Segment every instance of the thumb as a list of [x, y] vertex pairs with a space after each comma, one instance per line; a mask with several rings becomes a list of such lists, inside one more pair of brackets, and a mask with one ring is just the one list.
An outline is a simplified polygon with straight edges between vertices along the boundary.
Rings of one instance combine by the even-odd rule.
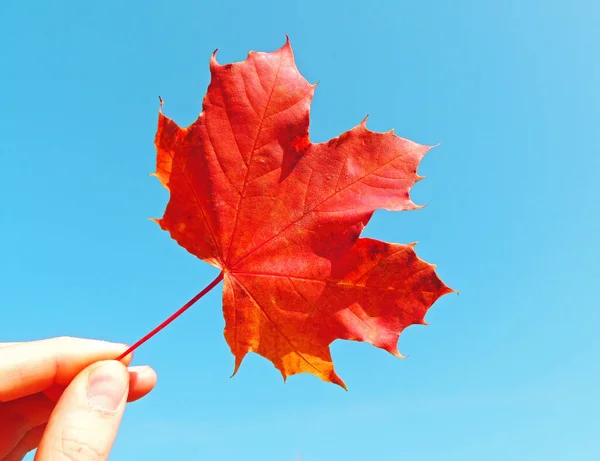
[[117, 361], [103, 361], [91, 365], [79, 373], [67, 388], [59, 400], [50, 418], [35, 457], [35, 461], [46, 461], [58, 459], [68, 459], [74, 461], [107, 461], [123, 415], [129, 388], [129, 374], [125, 366]]

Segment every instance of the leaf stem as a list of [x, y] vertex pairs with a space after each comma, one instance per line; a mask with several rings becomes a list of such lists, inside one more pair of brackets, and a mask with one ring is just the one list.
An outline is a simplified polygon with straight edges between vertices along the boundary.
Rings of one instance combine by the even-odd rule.
[[116, 359], [116, 360], [120, 361], [162, 330], [181, 315], [206, 294], [214, 288], [219, 283], [223, 280], [224, 273], [220, 271], [220, 274], [208, 285], [179, 309], [163, 322], [131, 346]]

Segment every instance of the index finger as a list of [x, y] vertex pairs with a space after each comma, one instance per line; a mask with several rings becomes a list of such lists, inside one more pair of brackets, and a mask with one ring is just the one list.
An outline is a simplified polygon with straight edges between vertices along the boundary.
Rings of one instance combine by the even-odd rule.
[[[36, 341], [11, 344], [0, 348], [0, 402], [5, 402], [44, 391], [54, 384], [67, 386], [79, 372], [92, 363], [102, 360], [113, 359], [126, 350], [127, 345], [102, 341], [65, 337]], [[126, 365], [131, 361], [131, 354], [123, 360]]]

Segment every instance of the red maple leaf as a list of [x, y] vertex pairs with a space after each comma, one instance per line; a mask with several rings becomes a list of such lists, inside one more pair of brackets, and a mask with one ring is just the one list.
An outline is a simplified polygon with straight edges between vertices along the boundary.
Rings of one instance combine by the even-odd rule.
[[168, 323], [223, 279], [224, 283], [223, 305], [226, 339], [235, 358], [235, 374], [247, 353], [255, 352], [270, 360], [285, 378], [304, 371], [345, 387], [333, 368], [329, 345], [336, 339], [366, 341], [401, 358], [396, 346], [401, 331], [411, 324], [423, 324], [426, 311], [441, 296], [452, 291], [435, 274], [434, 267], [418, 258], [412, 245], [391, 244], [359, 236], [376, 209], [407, 210], [421, 208], [410, 201], [409, 190], [420, 178], [416, 173], [419, 162], [429, 148], [389, 133], [376, 133], [367, 129], [365, 121], [342, 135], [325, 143], [309, 142], [309, 109], [315, 88], [302, 77], [295, 64], [289, 41], [274, 53], [250, 53], [245, 61], [221, 66], [213, 53], [210, 65], [212, 77], [200, 116], [190, 127], [182, 128], [160, 112], [157, 136], [157, 177], [170, 192], [170, 199], [159, 225], [190, 253], [222, 270], [218, 278], [158, 329]]

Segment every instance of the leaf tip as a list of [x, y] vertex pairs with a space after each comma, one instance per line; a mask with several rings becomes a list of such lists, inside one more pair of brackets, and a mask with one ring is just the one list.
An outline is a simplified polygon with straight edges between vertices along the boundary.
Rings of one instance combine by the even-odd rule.
[[162, 113], [162, 107], [163, 109], [164, 102], [163, 98], [159, 95], [158, 94], [159, 104], [159, 112]]
[[341, 387], [344, 391], [348, 392], [349, 390], [346, 384], [340, 379], [339, 382], [335, 382], [333, 383]]
[[220, 67], [220, 65], [217, 60], [216, 57], [217, 53], [219, 49], [217, 48], [216, 48], [211, 55], [210, 61], [210, 65], [209, 65], [211, 72], [219, 67]]
[[348, 391], [348, 388], [344, 381], [332, 370], [327, 380], [330, 382], [339, 386], [346, 391]]
[[244, 357], [244, 356], [241, 357], [235, 356], [235, 360], [234, 369], [231, 375], [230, 374], [230, 379], [234, 377], [238, 372], [239, 370]]
[[276, 53], [280, 53], [282, 52], [289, 55], [293, 60], [294, 58], [293, 51], [291, 47], [291, 44], [290, 39], [288, 34], [285, 34], [285, 42], [276, 52]]
[[[441, 280], [437, 274], [436, 275], [436, 276], [442, 285], [438, 299], [441, 297], [451, 293], [455, 293], [456, 295], [460, 295], [459, 291], [452, 288], [447, 285]], [[437, 267], [438, 266], [437, 265], [431, 265], [434, 270], [434, 272]]]
[[395, 357], [399, 359], [404, 359], [407, 357], [405, 356], [399, 352], [398, 348], [395, 345], [391, 347], [386, 350]]
[[436, 143], [438, 144], [430, 145], [420, 145], [421, 149], [422, 147], [422, 152], [420, 153], [420, 157], [421, 161], [426, 155], [428, 155], [431, 150], [440, 146], [441, 144], [441, 142]]

